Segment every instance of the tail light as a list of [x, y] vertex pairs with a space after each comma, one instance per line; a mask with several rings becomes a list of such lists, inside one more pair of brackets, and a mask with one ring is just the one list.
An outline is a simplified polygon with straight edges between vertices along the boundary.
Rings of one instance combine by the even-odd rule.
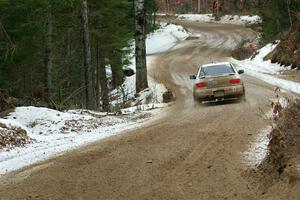
[[231, 78], [230, 83], [235, 84], [240, 83], [242, 81], [239, 79], [232, 79]]
[[207, 85], [204, 83], [196, 83], [195, 86], [200, 87], [205, 87]]

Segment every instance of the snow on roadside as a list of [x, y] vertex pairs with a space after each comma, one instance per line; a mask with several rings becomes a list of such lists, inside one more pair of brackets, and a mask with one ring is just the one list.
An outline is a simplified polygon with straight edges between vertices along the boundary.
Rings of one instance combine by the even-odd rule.
[[[139, 127], [148, 119], [149, 115], [152, 115], [159, 110], [144, 112], [139, 112], [132, 114], [135, 111], [130, 111], [131, 115], [108, 116], [104, 113], [93, 112], [77, 110], [62, 112], [46, 108], [28, 107], [19, 107], [5, 119], [1, 119], [0, 122], [8, 125], [21, 127], [26, 130], [28, 137], [33, 141], [24, 147], [18, 147], [11, 149], [4, 149], [0, 150], [0, 175], [23, 167], [34, 163], [39, 162], [58, 155], [88, 143], [102, 139], [119, 133], [122, 131]], [[144, 108], [144, 110], [149, 110], [152, 108]]]
[[151, 33], [147, 35], [146, 44], [147, 49], [146, 50], [147, 54], [161, 53], [170, 49], [180, 41], [182, 41], [186, 39], [189, 35], [185, 29], [181, 26], [173, 24], [161, 23], [160, 25], [161, 27], [153, 33]]
[[264, 47], [259, 50], [258, 49], [258, 54], [252, 59], [247, 59], [240, 61], [237, 60], [233, 58], [230, 58], [230, 61], [235, 64], [242, 68], [246, 69], [245, 73], [254, 77], [262, 80], [270, 84], [278, 87], [285, 90], [290, 91], [294, 93], [300, 94], [300, 83], [295, 82], [283, 79], [276, 77], [276, 75], [278, 75], [283, 71], [288, 69], [290, 68], [285, 68], [276, 63], [271, 63], [271, 61], [269, 60], [263, 61], [264, 57], [274, 50], [279, 43], [279, 41], [278, 40], [275, 44], [269, 43], [271, 44], [268, 44]]
[[257, 51], [257, 55], [252, 59], [251, 58], [243, 60], [240, 64], [242, 64], [243, 68], [244, 68], [248, 70], [274, 75], [272, 74], [281, 74], [279, 73], [285, 69], [279, 65], [280, 64], [272, 63], [271, 64], [271, 60], [264, 61], [264, 57], [266, 56], [276, 48], [280, 41], [276, 41], [276, 43], [272, 43], [268, 44]]
[[214, 16], [211, 14], [179, 14], [175, 16], [181, 20], [185, 20], [197, 22], [208, 22], [224, 24], [244, 25], [249, 24], [249, 25], [253, 24], [257, 24], [262, 22], [262, 21], [261, 17], [257, 16], [258, 15], [252, 16], [246, 16], [230, 15], [226, 15], [221, 17], [219, 21], [216, 21]]
[[[273, 128], [270, 124], [267, 127], [259, 131], [259, 132], [255, 137], [255, 138], [250, 144], [247, 150], [248, 151], [243, 152], [243, 154], [246, 158], [250, 167], [257, 167], [264, 160], [267, 155], [269, 151], [268, 147], [269, 141], [270, 141], [269, 136]], [[280, 97], [279, 96], [272, 100], [272, 102], [277, 103], [279, 103], [282, 107], [283, 108], [287, 108], [289, 104], [288, 98]], [[271, 121], [277, 117], [279, 113], [275, 113], [271, 110], [265, 114], [264, 118]], [[275, 126], [274, 122], [272, 126]]]
[[[271, 43], [258, 50], [254, 58], [244, 59], [246, 60], [239, 61], [233, 58], [230, 58], [230, 61], [240, 67], [245, 69], [245, 73], [256, 78], [260, 79], [265, 82], [285, 90], [295, 93], [300, 94], [300, 83], [282, 79], [277, 77], [282, 71], [287, 70], [287, 68], [282, 68], [279, 64], [273, 63], [269, 60], [264, 60], [264, 57], [273, 51], [279, 43], [277, 40], [276, 43]], [[273, 127], [269, 126], [264, 129], [257, 135], [255, 139], [250, 145], [248, 149], [244, 154], [246, 157], [250, 166], [255, 167], [259, 165], [267, 155], [268, 151], [269, 138], [268, 137]], [[283, 108], [287, 108], [288, 102], [285, 98], [279, 98], [274, 102], [278, 101]], [[265, 115], [268, 119], [272, 119], [273, 112], [271, 111]]]
[[23, 126], [18, 122], [17, 121], [8, 119], [0, 118], [0, 123], [4, 124], [5, 125], [9, 128], [20, 128], [26, 131], [27, 130], [26, 127]]
[[268, 151], [269, 137], [268, 137], [271, 131], [272, 131], [272, 127], [270, 126], [269, 126], [266, 128], [261, 130], [254, 140], [249, 146], [249, 147], [247, 151], [243, 153], [246, 157], [251, 168], [252, 167], [257, 167], [263, 160], [267, 155]]

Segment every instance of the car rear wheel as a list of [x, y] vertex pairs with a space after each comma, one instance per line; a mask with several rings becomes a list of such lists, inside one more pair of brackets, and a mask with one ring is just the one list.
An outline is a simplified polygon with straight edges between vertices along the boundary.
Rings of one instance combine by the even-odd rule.
[[246, 102], [246, 96], [245, 87], [243, 87], [243, 89], [244, 93], [239, 97], [241, 98], [239, 98], [241, 102]]
[[203, 103], [203, 99], [201, 99], [197, 97], [194, 95], [193, 96], [193, 100], [195, 105], [200, 105], [198, 104]]
[[246, 102], [246, 95], [244, 94], [239, 98], [241, 102]]

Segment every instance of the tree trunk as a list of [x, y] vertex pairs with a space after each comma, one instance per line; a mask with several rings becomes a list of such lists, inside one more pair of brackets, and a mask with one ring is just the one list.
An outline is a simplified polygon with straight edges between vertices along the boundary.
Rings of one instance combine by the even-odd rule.
[[241, 0], [236, 0], [235, 3], [236, 8], [237, 10], [241, 10]]
[[98, 55], [100, 59], [99, 64], [100, 64], [99, 69], [99, 74], [101, 90], [102, 110], [103, 109], [105, 111], [109, 111], [109, 94], [108, 83], [106, 73], [105, 65], [103, 55], [102, 57], [101, 53], [100, 51]]
[[96, 92], [95, 90], [96, 99], [96, 103], [97, 107], [100, 107], [100, 72], [99, 67], [100, 69], [100, 65], [99, 52], [100, 54], [99, 47], [99, 42], [97, 38], [96, 43], [96, 84], [95, 82], [96, 86], [95, 88]]
[[291, 1], [289, 0], [287, 0], [287, 6], [289, 18], [290, 25], [292, 28], [293, 23], [292, 20], [290, 7]]
[[134, 0], [135, 16], [135, 46], [136, 66], [136, 93], [138, 93], [143, 90], [147, 88], [148, 88], [147, 72], [146, 59], [146, 55], [145, 34], [145, 26], [146, 24], [145, 19], [145, 15], [144, 0]]
[[241, 4], [241, 10], [244, 10], [245, 6], [245, 0], [240, 0]]
[[82, 7], [82, 22], [83, 36], [84, 56], [85, 77], [86, 100], [86, 107], [89, 109], [95, 110], [96, 108], [95, 94], [93, 84], [93, 76], [91, 60], [91, 54], [90, 39], [89, 35], [88, 16], [88, 11], [87, 0], [83, 0]]
[[198, 0], [198, 7], [197, 12], [200, 13], [201, 11], [201, 0]]
[[72, 28], [68, 28], [67, 34], [66, 45], [66, 60], [67, 72], [67, 76], [66, 87], [68, 92], [71, 93], [71, 67], [72, 69], [71, 58], [72, 55], [71, 50], [72, 52], [71, 48], [71, 44], [72, 40], [71, 42], [72, 32]]
[[47, 101], [51, 101], [50, 100], [52, 96], [52, 66], [53, 68], [52, 59], [52, 43], [53, 29], [52, 14], [51, 5], [48, 5], [47, 11], [46, 22], [46, 40], [45, 57], [46, 75], [47, 85], [46, 83]]
[[[169, 14], [170, 8], [170, 0], [165, 0], [165, 14]], [[136, 1], [137, 0], [135, 0], [135, 1]]]
[[119, 86], [123, 83], [123, 80], [124, 76], [122, 66], [121, 55], [112, 55], [110, 59], [111, 68], [112, 72], [112, 84], [113, 88], [115, 88]]

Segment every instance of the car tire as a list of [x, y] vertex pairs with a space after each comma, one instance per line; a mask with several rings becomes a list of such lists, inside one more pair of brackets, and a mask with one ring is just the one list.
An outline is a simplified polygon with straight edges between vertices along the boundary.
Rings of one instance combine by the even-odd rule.
[[197, 96], [196, 98], [194, 94], [193, 96], [193, 100], [194, 104], [198, 104], [199, 100], [198, 101]]
[[244, 93], [240, 98], [241, 103], [242, 102], [246, 102], [246, 95]]
[[193, 93], [193, 99], [194, 101], [198, 101], [198, 99]]
[[245, 87], [243, 87], [244, 94], [243, 92], [243, 94], [240, 98], [240, 99], [242, 102], [246, 102], [246, 94]]

